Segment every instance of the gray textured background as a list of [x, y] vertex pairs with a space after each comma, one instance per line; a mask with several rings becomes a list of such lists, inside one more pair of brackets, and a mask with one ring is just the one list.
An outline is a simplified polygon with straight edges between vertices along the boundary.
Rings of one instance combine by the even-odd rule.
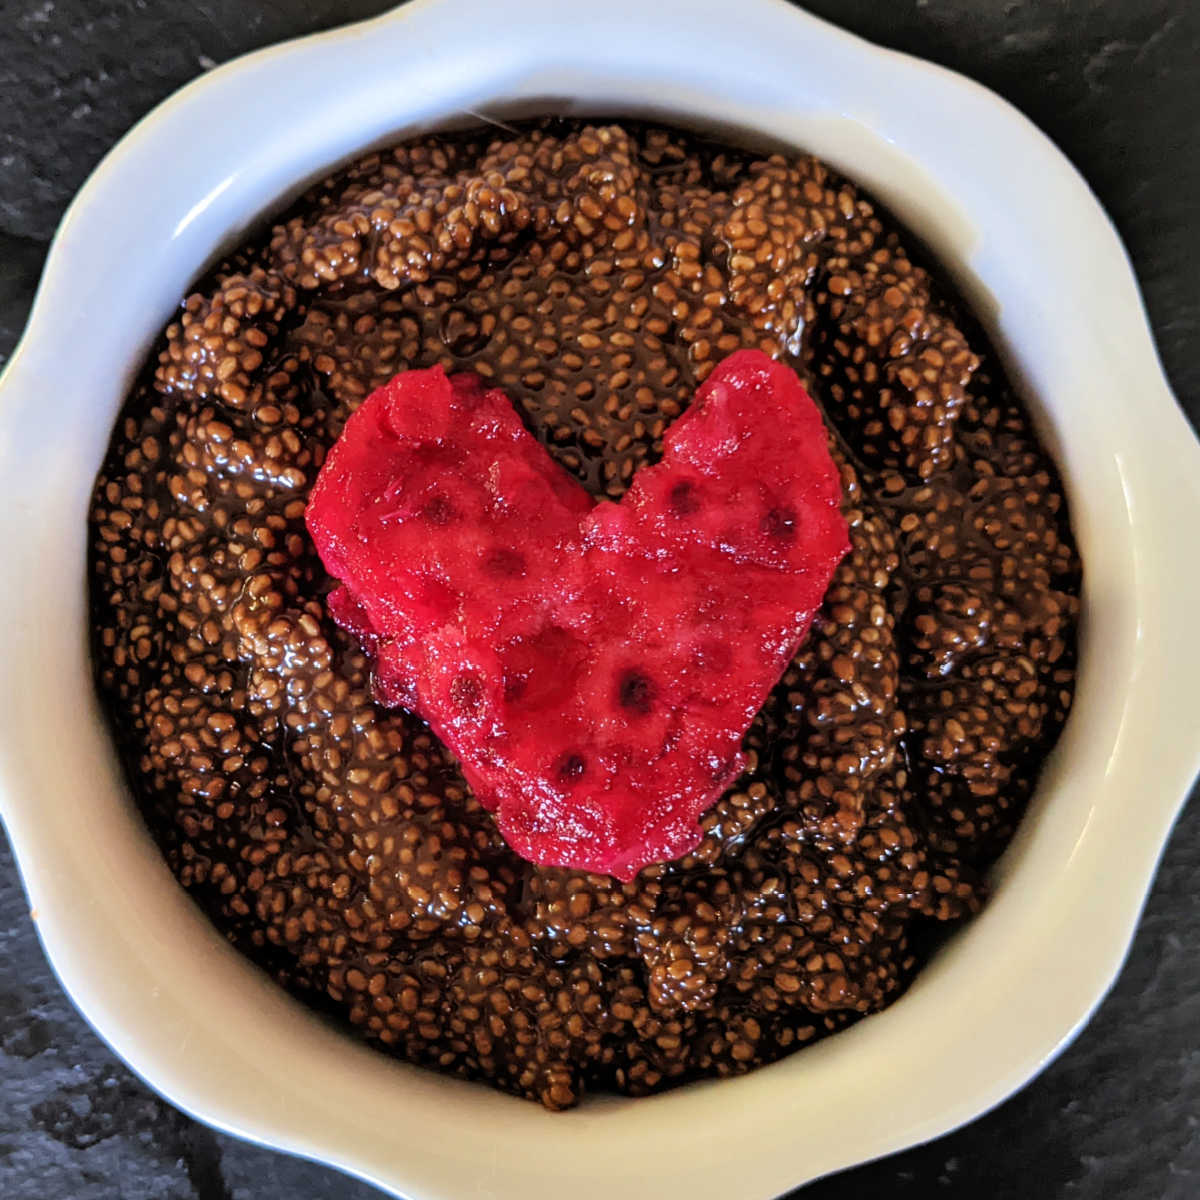
[[[1195, 0], [816, 0], [807, 7], [873, 39], [961, 69], [1010, 98], [1055, 139], [1084, 172], [1125, 237], [1141, 281], [1167, 371], [1194, 424], [1200, 421], [1200, 79], [1200, 7]], [[1040, 1079], [981, 1121], [927, 1146], [819, 1183], [802, 1192], [804, 1200], [874, 1197], [1111, 1197], [1123, 1200], [1193, 1200], [1200, 1195], [1200, 916], [1192, 892], [1200, 878], [1200, 805], [1191, 805], [1176, 828], [1121, 979], [1087, 1030]], [[199, 0], [0, 0], [0, 365], [10, 353], [24, 321], [49, 238], [67, 201], [105, 150], [151, 106], [200, 71], [253, 47], [384, 10], [387, 0]], [[196, 1124], [153, 1095], [116, 1061], [66, 1002], [40, 953], [8, 847], [0, 835], [0, 1199], [5, 1200], [362, 1200], [376, 1193], [329, 1171], [236, 1142]], [[1129, 820], [1137, 820], [1137, 797], [1130, 797]]]

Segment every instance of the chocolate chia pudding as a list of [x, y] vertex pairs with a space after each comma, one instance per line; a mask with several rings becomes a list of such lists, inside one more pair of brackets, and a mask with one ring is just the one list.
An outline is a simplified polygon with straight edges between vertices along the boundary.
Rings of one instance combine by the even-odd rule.
[[[882, 1008], [899, 996], [943, 925], [976, 910], [985, 896], [980, 874], [1008, 842], [1072, 701], [1080, 572], [1058, 476], [979, 327], [907, 232], [851, 184], [811, 157], [761, 156], [653, 125], [549, 122], [425, 138], [365, 157], [322, 183], [202, 280], [165, 332], [122, 409], [91, 507], [91, 608], [98, 684], [140, 806], [173, 871], [228, 939], [287, 987], [399, 1056], [564, 1108], [590, 1089], [642, 1094], [691, 1078], [746, 1072]], [[748, 770], [704, 817], [702, 842], [684, 859], [644, 869], [631, 883], [527, 863], [508, 849], [445, 749], [417, 718], [373, 700], [370, 659], [327, 615], [328, 579], [304, 526], [306, 497], [326, 454], [359, 402], [405, 367], [473, 370], [509, 394], [532, 434], [596, 496], [619, 498], [715, 363], [741, 347], [759, 348], [791, 365], [823, 408], [852, 539], [806, 642], [747, 734]]]

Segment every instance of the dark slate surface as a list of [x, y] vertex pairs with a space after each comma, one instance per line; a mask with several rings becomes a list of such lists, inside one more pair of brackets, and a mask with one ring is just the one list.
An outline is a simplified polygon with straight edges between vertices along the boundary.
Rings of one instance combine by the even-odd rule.
[[[808, 7], [867, 36], [962, 70], [1011, 98], [1063, 147], [1090, 181], [1126, 239], [1142, 284], [1167, 371], [1194, 423], [1200, 420], [1200, 154], [1195, 137], [1200, 124], [1200, 6], [1192, 0], [815, 0]], [[1200, 1195], [1200, 916], [1192, 894], [1200, 875], [1200, 806], [1193, 804], [1176, 828], [1121, 979], [1077, 1043], [1035, 1082], [982, 1121], [933, 1143], [805, 1189], [804, 1200], [847, 1200], [860, 1197], [1118, 1197], [1124, 1200], [1192, 1200]], [[250, 48], [388, 8], [383, 0], [198, 0], [0, 0], [0, 364], [20, 332], [49, 239], [66, 202], [107, 147], [158, 100], [207, 67]], [[0, 1196], [7, 1200], [366, 1200], [372, 1189], [315, 1166], [250, 1147], [196, 1124], [153, 1095], [120, 1065], [69, 1006], [40, 954], [9, 851], [0, 837]]]

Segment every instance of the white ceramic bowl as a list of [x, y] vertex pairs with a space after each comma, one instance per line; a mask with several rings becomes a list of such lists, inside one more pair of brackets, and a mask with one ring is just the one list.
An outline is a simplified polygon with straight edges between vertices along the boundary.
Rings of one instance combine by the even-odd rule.
[[[48, 956], [80, 1009], [130, 1065], [176, 1104], [224, 1130], [329, 1163], [420, 1200], [555, 1197], [759, 1198], [949, 1130], [1000, 1101], [1047, 1063], [1084, 1022], [1118, 971], [1167, 833], [1200, 761], [1196, 608], [1200, 569], [1178, 533], [1200, 520], [1200, 451], [1165, 385], [1125, 253], [1101, 209], [1071, 166], [1037, 130], [991, 93], [949, 72], [869, 45], [773, 0], [609, 0], [564, 14], [558, 0], [420, 0], [392, 16], [252, 55], [204, 76], [156, 110], [110, 153], [78, 196], [56, 237], [27, 333], [4, 374], [0, 410], [0, 678], [0, 800]], [[896, 1006], [815, 1047], [748, 1076], [639, 1100], [595, 1099], [564, 1115], [392, 1061], [329, 1029], [228, 948], [172, 880], [132, 807], [93, 698], [85, 635], [85, 518], [90, 488], [129, 377], [194, 276], [259, 217], [333, 163], [442, 119], [512, 106], [611, 114], [647, 112], [744, 127], [818, 153], [872, 190], [931, 244], [983, 316], [1025, 390], [1066, 478], [1086, 570], [1082, 664], [1075, 708], [1025, 824], [995, 873], [995, 896], [982, 915], [952, 940]]]

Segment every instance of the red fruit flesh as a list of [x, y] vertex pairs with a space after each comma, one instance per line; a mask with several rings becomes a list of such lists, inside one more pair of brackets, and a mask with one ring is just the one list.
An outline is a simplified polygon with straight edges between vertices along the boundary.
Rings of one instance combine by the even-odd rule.
[[475, 376], [446, 377], [439, 369], [403, 372], [362, 403], [331, 452], [311, 495], [306, 519], [325, 565], [344, 584], [330, 596], [331, 614], [375, 655], [378, 698], [416, 710], [459, 758], [466, 778], [514, 850], [532, 861], [630, 878], [646, 865], [683, 855], [699, 841], [698, 819], [740, 773], [744, 732], [796, 651], [848, 544], [838, 481], [819, 413], [792, 371], [756, 351], [742, 351], [720, 363], [664, 438], [663, 461], [638, 473], [621, 503], [593, 503], [524, 428], [503, 392], [483, 390]]

